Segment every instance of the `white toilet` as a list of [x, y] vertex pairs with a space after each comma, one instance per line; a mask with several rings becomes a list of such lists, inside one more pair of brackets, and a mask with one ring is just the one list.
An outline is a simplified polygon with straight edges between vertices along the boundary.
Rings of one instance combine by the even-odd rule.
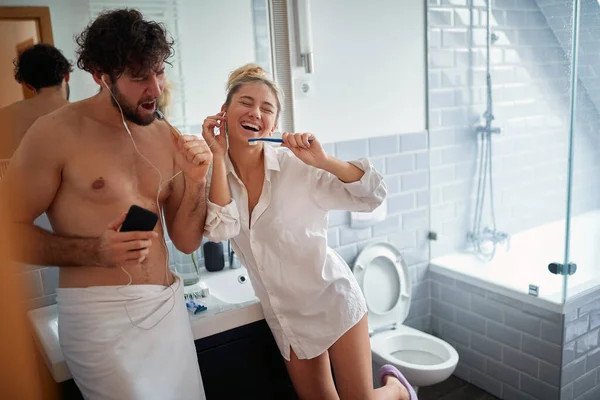
[[368, 309], [368, 319], [375, 376], [379, 367], [386, 364], [392, 364], [401, 371], [412, 386], [417, 387], [434, 385], [448, 378], [455, 371], [459, 358], [455, 349], [444, 341], [424, 332], [402, 325], [408, 315], [411, 301], [411, 281], [407, 266], [398, 249], [387, 243], [375, 243], [364, 248], [357, 258], [352, 268], [365, 297]]

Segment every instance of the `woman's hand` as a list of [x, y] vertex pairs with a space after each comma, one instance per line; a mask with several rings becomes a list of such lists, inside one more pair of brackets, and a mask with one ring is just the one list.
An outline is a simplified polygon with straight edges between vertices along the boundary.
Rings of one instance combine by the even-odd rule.
[[282, 137], [283, 141], [282, 146], [290, 149], [294, 154], [298, 158], [308, 165], [323, 169], [327, 162], [329, 157], [313, 134], [307, 133], [289, 133], [285, 132]]
[[[224, 157], [227, 151], [227, 142], [225, 132], [225, 123], [226, 119], [225, 112], [221, 112], [215, 115], [207, 117], [202, 126], [202, 135], [211, 150], [214, 157]], [[220, 129], [220, 134], [215, 136], [214, 132], [215, 127]]]

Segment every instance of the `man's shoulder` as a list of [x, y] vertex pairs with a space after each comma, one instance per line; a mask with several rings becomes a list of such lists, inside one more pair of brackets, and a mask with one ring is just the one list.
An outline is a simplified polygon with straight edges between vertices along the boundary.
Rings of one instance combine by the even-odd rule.
[[23, 107], [24, 100], [21, 100], [0, 108], [0, 116], [4, 116], [9, 117], [13, 116], [17, 113], [18, 114]]
[[77, 103], [69, 103], [38, 118], [35, 124], [54, 127], [61, 125], [66, 128], [66, 127], [75, 125], [82, 120], [83, 116], [80, 110], [80, 105]]

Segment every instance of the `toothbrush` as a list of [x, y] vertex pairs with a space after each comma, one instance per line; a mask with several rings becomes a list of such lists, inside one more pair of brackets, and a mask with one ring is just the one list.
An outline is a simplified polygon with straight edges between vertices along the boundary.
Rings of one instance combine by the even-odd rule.
[[165, 117], [164, 114], [157, 109], [154, 114], [158, 120], [163, 120], [168, 126], [170, 130], [172, 135], [173, 135], [177, 138], [181, 136], [182, 136], [181, 132], [175, 127], [170, 124]]
[[[255, 145], [260, 141], [276, 143], [283, 143], [283, 140], [279, 138], [252, 138], [248, 140], [249, 145]], [[308, 143], [312, 143], [312, 139], [308, 141], [310, 142]]]

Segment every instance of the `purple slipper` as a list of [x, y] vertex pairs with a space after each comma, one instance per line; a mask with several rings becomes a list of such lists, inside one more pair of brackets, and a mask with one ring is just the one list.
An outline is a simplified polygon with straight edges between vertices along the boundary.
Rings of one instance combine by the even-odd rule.
[[379, 380], [382, 387], [384, 384], [383, 380], [386, 375], [391, 375], [398, 379], [403, 386], [405, 386], [409, 393], [410, 400], [418, 400], [417, 396], [413, 388], [406, 379], [403, 375], [397, 368], [390, 364], [386, 364], [379, 369]]

